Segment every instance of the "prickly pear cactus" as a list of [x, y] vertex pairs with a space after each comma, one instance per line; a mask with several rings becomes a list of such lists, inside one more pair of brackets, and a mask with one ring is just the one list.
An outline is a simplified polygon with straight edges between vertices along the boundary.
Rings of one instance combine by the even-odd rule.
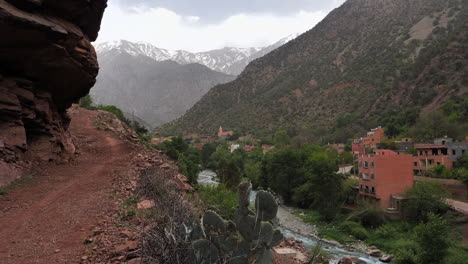
[[273, 220], [275, 220], [278, 209], [278, 205], [272, 194], [266, 191], [258, 191], [255, 202], [255, 212], [249, 209], [249, 198], [251, 190], [251, 185], [248, 181], [238, 185], [238, 191], [239, 207], [234, 217], [233, 221], [227, 221], [214, 212], [208, 210], [201, 219], [201, 224], [194, 229], [191, 236], [194, 240], [191, 245], [195, 255], [195, 262], [198, 264], [214, 264], [218, 263], [241, 264], [258, 263], [264, 264], [271, 263], [272, 259], [272, 248], [278, 245], [284, 238], [281, 232], [274, 228]]

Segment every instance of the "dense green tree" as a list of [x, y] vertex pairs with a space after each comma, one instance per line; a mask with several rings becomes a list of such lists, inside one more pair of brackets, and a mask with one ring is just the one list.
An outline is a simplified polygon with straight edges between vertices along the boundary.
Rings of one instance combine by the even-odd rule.
[[261, 181], [262, 170], [262, 166], [261, 162], [256, 161], [249, 159], [245, 161], [244, 169], [244, 173], [247, 178], [252, 182], [254, 188], [256, 188], [261, 185], [260, 181]]
[[443, 260], [447, 254], [447, 250], [449, 246], [449, 242], [448, 238], [449, 228], [448, 222], [442, 217], [431, 213], [429, 213], [427, 217], [428, 218], [426, 223], [422, 223], [415, 227], [415, 240], [418, 244], [417, 262], [422, 264], [425, 263], [438, 264], [443, 262]]
[[240, 183], [242, 179], [241, 172], [240, 168], [237, 166], [235, 161], [231, 160], [221, 160], [218, 170], [216, 171], [218, 176], [220, 179], [222, 184], [226, 185], [229, 189], [234, 190], [237, 188]]
[[417, 182], [413, 188], [409, 189], [406, 193], [407, 199], [403, 204], [405, 218], [411, 221], [419, 222], [428, 220], [428, 215], [431, 213], [441, 215], [447, 212], [448, 206], [445, 201], [448, 196], [448, 191], [440, 184], [436, 182]]
[[266, 181], [261, 180], [262, 187], [266, 188], [269, 187], [276, 192], [281, 195], [286, 202], [292, 202], [293, 189], [303, 184], [305, 180], [304, 175], [304, 163], [305, 157], [301, 151], [293, 148], [286, 148], [265, 156], [262, 165], [262, 173], [266, 179]]
[[423, 115], [413, 127], [408, 132], [410, 136], [416, 139], [421, 140], [433, 140], [431, 139], [447, 136], [457, 139], [462, 139], [465, 135], [466, 131], [468, 128], [468, 122], [456, 122], [450, 121], [448, 117], [441, 111], [436, 111]]
[[174, 137], [169, 141], [164, 142], [159, 145], [158, 144], [158, 148], [164, 152], [170, 157], [173, 159], [177, 160], [179, 159], [179, 155], [184, 153], [185, 152], [189, 149], [189, 145], [184, 141], [182, 137], [178, 136]]
[[290, 143], [290, 138], [286, 130], [280, 130], [276, 132], [273, 141], [274, 139], [275, 146], [279, 148], [280, 147], [284, 146]]
[[201, 158], [204, 169], [205, 168], [215, 169], [212, 166], [214, 165], [209, 163], [211, 163], [211, 156], [216, 150], [216, 144], [212, 143], [206, 143], [208, 144], [204, 144], [201, 150]]
[[194, 148], [190, 148], [188, 150], [181, 154], [179, 154], [178, 163], [181, 173], [185, 175], [188, 179], [190, 183], [190, 184], [194, 185], [197, 183], [198, 175], [198, 174], [201, 170], [201, 163], [200, 152], [198, 149]]
[[329, 157], [326, 153], [316, 152], [307, 161], [305, 165], [305, 174], [306, 182], [294, 190], [294, 201], [304, 207], [309, 207], [317, 209], [326, 219], [333, 219], [339, 209], [344, 198], [343, 195], [343, 178], [337, 174], [338, 168], [334, 159]]
[[230, 154], [227, 148], [227, 145], [223, 144], [219, 144], [221, 145], [218, 145], [215, 152], [211, 155], [211, 159], [210, 166], [211, 168], [217, 170], [219, 167], [221, 163], [221, 162], [226, 161], [229, 159]]

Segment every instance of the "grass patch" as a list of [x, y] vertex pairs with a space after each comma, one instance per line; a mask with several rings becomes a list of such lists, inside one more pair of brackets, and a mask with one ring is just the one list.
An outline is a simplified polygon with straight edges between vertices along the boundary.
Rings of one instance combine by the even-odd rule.
[[198, 185], [198, 191], [199, 195], [202, 200], [208, 207], [208, 209], [212, 210], [216, 212], [225, 219], [232, 219], [236, 210], [238, 206], [237, 193], [229, 189], [223, 185]]
[[136, 196], [132, 196], [130, 197], [124, 201], [123, 205], [126, 207], [129, 207], [137, 204], [139, 200], [140, 199]]
[[[340, 214], [334, 223], [327, 223], [316, 210], [297, 210], [293, 213], [305, 222], [316, 226], [318, 230], [318, 236], [328, 240], [333, 240], [345, 245], [354, 243], [359, 239], [363, 240], [368, 246], [375, 246], [384, 252], [394, 255], [398, 253], [401, 255], [401, 251], [405, 250], [412, 256], [419, 245], [414, 240], [414, 232], [413, 230], [416, 225], [402, 220], [398, 221], [388, 220], [378, 228], [365, 228], [359, 223], [354, 221], [350, 221], [349, 214]], [[447, 255], [442, 264], [452, 264], [465, 263], [468, 258], [468, 247], [461, 244], [462, 239], [461, 235], [460, 224], [456, 225], [454, 224], [460, 215], [452, 215], [448, 214], [447, 218], [452, 220], [452, 230], [449, 235], [452, 242]]]
[[300, 218], [305, 222], [312, 225], [316, 226], [318, 230], [318, 236], [325, 239], [329, 240], [333, 240], [338, 242], [342, 244], [349, 244], [357, 241], [356, 239], [346, 232], [340, 226], [341, 222], [337, 221], [332, 223], [327, 223], [323, 218], [318, 211], [313, 210], [309, 209], [310, 210], [298, 210], [293, 213]]

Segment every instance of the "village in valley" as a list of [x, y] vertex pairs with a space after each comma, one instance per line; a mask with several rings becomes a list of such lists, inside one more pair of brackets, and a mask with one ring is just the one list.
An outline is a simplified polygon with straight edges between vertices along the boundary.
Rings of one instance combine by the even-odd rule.
[[[338, 153], [352, 153], [352, 163], [346, 163], [338, 164], [338, 173], [359, 180], [359, 185], [354, 186], [355, 194], [365, 201], [376, 205], [385, 211], [386, 215], [393, 219], [400, 219], [402, 215], [402, 204], [406, 198], [404, 194], [417, 182], [425, 182], [430, 181], [440, 183], [448, 189], [452, 198], [462, 201], [468, 201], [468, 191], [465, 184], [460, 180], [439, 178], [430, 172], [436, 170], [450, 172], [468, 152], [468, 136], [461, 142], [448, 137], [436, 138], [431, 142], [415, 142], [410, 138], [402, 138], [398, 140], [393, 140], [386, 138], [384, 129], [380, 126], [367, 132], [365, 136], [355, 139], [349, 144], [340, 143], [324, 145], [325, 148]], [[230, 153], [240, 150], [248, 153], [260, 148], [263, 153], [274, 152], [279, 147], [272, 144], [264, 144], [259, 140], [250, 135], [242, 136], [230, 130], [225, 131], [221, 126], [215, 136], [203, 136], [192, 134], [184, 137], [185, 141], [201, 151], [206, 143], [224, 142], [227, 149]], [[150, 141], [155, 145], [165, 142], [170, 141], [173, 137], [164, 137], [162, 138], [154, 138]], [[460, 202], [461, 206], [453, 207], [463, 213], [468, 213], [468, 204], [464, 205]]]

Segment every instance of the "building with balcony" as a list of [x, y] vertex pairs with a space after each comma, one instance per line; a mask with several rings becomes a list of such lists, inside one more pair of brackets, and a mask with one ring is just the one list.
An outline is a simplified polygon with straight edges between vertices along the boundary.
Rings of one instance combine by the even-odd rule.
[[360, 196], [369, 201], [374, 202], [384, 209], [390, 208], [394, 207], [392, 196], [403, 194], [408, 189], [412, 187], [414, 179], [413, 178], [413, 168], [412, 164], [413, 156], [409, 154], [402, 154], [389, 150], [375, 150], [375, 154], [365, 155], [359, 155], [358, 158], [359, 180], [359, 192]]
[[458, 159], [467, 154], [468, 146], [468, 142], [455, 142], [449, 138], [443, 138], [439, 139], [435, 139], [433, 144], [416, 144], [415, 147], [417, 154], [414, 158], [413, 165], [415, 173], [418, 174], [423, 171], [429, 170], [435, 166], [440, 165], [444, 165], [446, 168], [451, 169], [454, 167]]

